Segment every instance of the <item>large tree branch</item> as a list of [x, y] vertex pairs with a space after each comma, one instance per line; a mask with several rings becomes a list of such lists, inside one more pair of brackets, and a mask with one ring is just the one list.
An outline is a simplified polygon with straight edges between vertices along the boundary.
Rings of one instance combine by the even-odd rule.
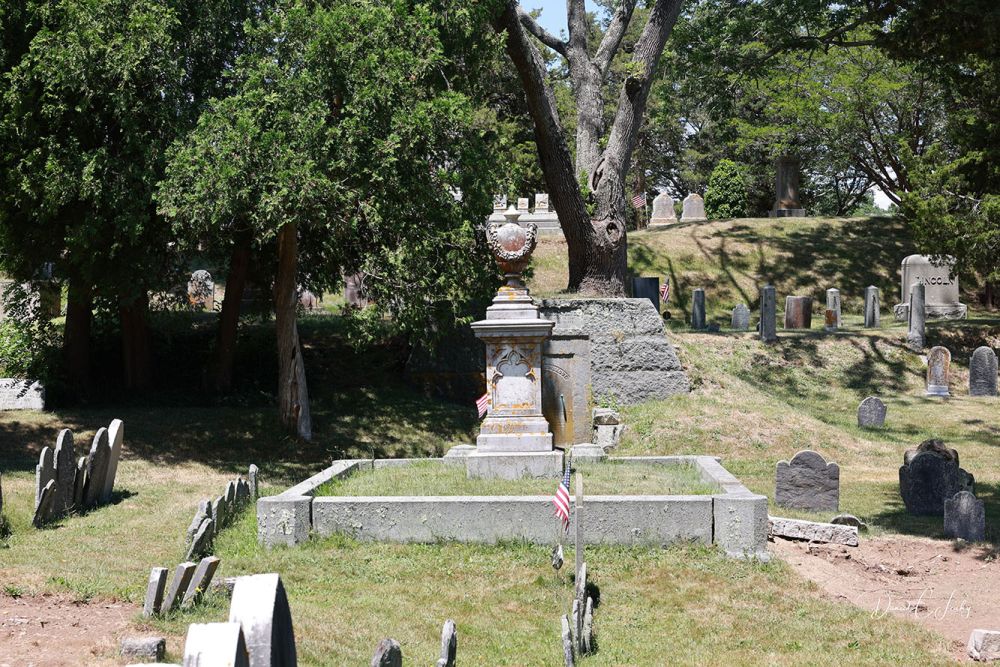
[[594, 57], [594, 63], [602, 75], [606, 72], [615, 54], [619, 48], [632, 16], [635, 5], [635, 0], [622, 0], [618, 6], [611, 20]]
[[569, 35], [569, 44], [572, 49], [586, 51], [587, 43], [587, 20], [584, 0], [567, 0], [567, 27]]
[[545, 45], [566, 57], [567, 46], [565, 42], [551, 34], [536, 22], [519, 4], [517, 10], [518, 19], [524, 28]]

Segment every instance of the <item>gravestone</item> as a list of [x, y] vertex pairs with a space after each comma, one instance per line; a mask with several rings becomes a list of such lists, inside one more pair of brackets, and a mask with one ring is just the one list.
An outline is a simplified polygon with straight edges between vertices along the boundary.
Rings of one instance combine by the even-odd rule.
[[119, 655], [123, 657], [141, 659], [145, 662], [159, 662], [163, 660], [166, 648], [166, 641], [164, 637], [154, 636], [142, 636], [138, 637], [126, 637], [122, 639], [120, 644]]
[[738, 331], [745, 331], [749, 329], [750, 317], [750, 309], [744, 304], [740, 303], [732, 310], [731, 327], [732, 329]]
[[874, 396], [869, 396], [860, 403], [857, 413], [857, 418], [858, 426], [862, 428], [880, 428], [884, 425], [887, 409], [885, 404], [878, 398]]
[[189, 625], [185, 642], [183, 667], [251, 667], [255, 664], [251, 660], [243, 629], [239, 623], [231, 622], [227, 623], [193, 623]]
[[86, 481], [87, 456], [82, 456], [77, 460], [73, 496], [73, 505], [79, 507], [83, 507], [84, 492]]
[[435, 667], [456, 667], [457, 649], [457, 631], [455, 622], [449, 618], [444, 624], [442, 631], [440, 656]]
[[525, 197], [517, 198], [517, 209], [515, 210], [525, 213], [529, 212], [529, 198]]
[[168, 587], [162, 603], [161, 610], [164, 613], [170, 612], [179, 605], [190, 583], [197, 565], [192, 562], [183, 562], [176, 566], [173, 577]]
[[215, 286], [211, 274], [205, 270], [198, 270], [192, 273], [188, 285], [188, 296], [189, 302], [195, 309], [210, 310], [214, 310], [214, 292]]
[[904, 454], [904, 463], [899, 470], [900, 493], [907, 511], [912, 515], [943, 516], [945, 500], [964, 490], [974, 493], [974, 477], [959, 466], [958, 451], [946, 447], [942, 441], [935, 439], [930, 439], [923, 442], [915, 449], [909, 449]]
[[925, 297], [923, 306], [925, 318], [936, 319], [965, 319], [967, 315], [967, 305], [960, 303], [959, 277], [950, 275], [954, 265], [954, 259], [945, 257], [940, 265], [936, 265], [929, 256], [911, 255], [901, 261], [901, 303], [894, 307], [894, 314], [897, 321], [909, 321], [908, 299], [911, 286], [916, 283], [925, 286]]
[[929, 351], [927, 358], [927, 377], [926, 396], [949, 396], [950, 367], [951, 355], [947, 348], [936, 346]]
[[45, 391], [43, 386], [40, 382], [13, 378], [0, 378], [0, 411], [15, 410], [45, 410]]
[[182, 606], [192, 606], [208, 589], [220, 563], [220, 558], [213, 556], [209, 556], [200, 561], [194, 573], [183, 598]]
[[55, 466], [56, 494], [54, 502], [54, 512], [61, 514], [67, 511], [73, 507], [73, 498], [76, 475], [76, 458], [74, 449], [72, 431], [63, 428], [58, 435], [53, 461]]
[[535, 200], [534, 213], [548, 213], [550, 209], [549, 204], [549, 195], [546, 193], [536, 193]]
[[211, 512], [211, 503], [207, 500], [200, 501], [193, 519], [187, 530], [187, 541], [189, 545], [194, 538], [202, 524], [205, 520], [214, 518]]
[[503, 194], [495, 194], [493, 202], [493, 211], [503, 211], [507, 209], [508, 203], [507, 195]]
[[836, 319], [836, 312], [828, 308], [824, 313], [824, 330], [827, 332], [837, 332]]
[[925, 321], [926, 317], [924, 305], [925, 301], [925, 285], [916, 282], [911, 288], [909, 300], [907, 344], [911, 349], [919, 351], [923, 349], [925, 342]]
[[776, 326], [776, 288], [770, 285], [762, 287], [760, 300], [761, 306], [760, 336], [763, 343], [769, 343], [777, 341]]
[[42, 489], [35, 511], [32, 523], [34, 527], [41, 527], [51, 517], [53, 513], [52, 509], [54, 504], [56, 492], [56, 480], [50, 479]]
[[985, 509], [984, 502], [968, 491], [963, 490], [944, 500], [944, 533], [946, 537], [957, 538], [970, 542], [980, 542], [985, 540]]
[[769, 213], [769, 217], [805, 217], [805, 212], [799, 201], [799, 182], [800, 162], [798, 158], [793, 156], [782, 156], [775, 161], [776, 177], [775, 185], [776, 193], [776, 198], [773, 209]]
[[827, 326], [831, 326], [835, 329], [839, 329], [842, 325], [841, 318], [841, 300], [839, 290], [835, 288], [831, 288], [826, 291], [826, 309], [833, 312], [833, 322], [827, 322]]
[[599, 447], [606, 453], [615, 449], [619, 444], [624, 427], [621, 423], [621, 418], [619, 413], [612, 408], [593, 408], [592, 420], [593, 424], [593, 444]]
[[210, 518], [205, 518], [196, 531], [191, 541], [186, 558], [189, 559], [198, 558], [209, 554], [212, 548], [213, 539], [215, 535], [215, 522]]
[[297, 664], [296, 650], [292, 620], [284, 587], [278, 574], [269, 573], [238, 578], [234, 587], [230, 609], [229, 621], [241, 623], [250, 657], [250, 667], [291, 667]]
[[976, 349], [970, 359], [969, 386], [969, 395], [974, 396], [996, 396], [998, 392], [998, 358], [992, 347], [982, 346]]
[[163, 599], [168, 575], [168, 568], [154, 567], [151, 571], [147, 586], [147, 590], [143, 608], [143, 617], [150, 617], [161, 612]]
[[695, 193], [691, 193], [683, 200], [683, 204], [681, 222], [694, 221], [699, 221], [706, 220], [706, 217], [703, 198], [699, 195]]
[[84, 490], [84, 498], [83, 503], [85, 507], [93, 507], [99, 505], [104, 489], [104, 484], [107, 476], [111, 453], [111, 449], [107, 428], [102, 427], [97, 432], [94, 438], [87, 462], [87, 478]]
[[403, 663], [401, 646], [395, 639], [389, 638], [384, 638], [377, 644], [375, 652], [371, 661], [371, 667], [402, 667]]
[[654, 226], [668, 224], [677, 222], [677, 218], [674, 206], [674, 200], [666, 193], [661, 193], [653, 199], [652, 212], [650, 226]]
[[812, 297], [804, 296], [787, 296], [785, 305], [784, 324], [784, 329], [811, 329], [812, 304]]
[[[56, 477], [56, 471], [54, 465], [54, 457], [52, 449], [45, 445], [39, 454], [39, 462], [36, 466], [36, 482], [35, 505], [36, 513], [42, 497], [42, 492], [46, 487], [50, 481], [54, 481]], [[42, 516], [43, 520], [49, 518], [46, 516]]]
[[840, 470], [836, 463], [828, 463], [819, 453], [809, 450], [799, 451], [790, 461], [780, 461], [777, 465], [775, 499], [776, 504], [783, 507], [817, 511], [839, 511], [839, 492]]
[[102, 504], [108, 503], [112, 496], [117, 473], [118, 465], [123, 445], [124, 427], [122, 420], [118, 419], [113, 419], [108, 428], [108, 437], [110, 445], [109, 459], [107, 465], [107, 471], [100, 500]]
[[972, 659], [983, 662], [1000, 660], [1000, 631], [983, 629], [974, 629], [971, 634], [967, 646], [967, 650], [968, 654]]
[[259, 496], [259, 468], [254, 464], [250, 464], [248, 471], [248, 480], [250, 496], [255, 502]]
[[659, 312], [659, 277], [632, 277], [632, 297], [648, 299]]
[[692, 301], [691, 324], [692, 329], [699, 330], [704, 330], [706, 327], [705, 293], [703, 288], [695, 288], [692, 293]]
[[874, 286], [869, 286], [865, 288], [864, 307], [864, 327], [869, 328], [874, 328], [880, 326], [880, 304], [879, 289]]

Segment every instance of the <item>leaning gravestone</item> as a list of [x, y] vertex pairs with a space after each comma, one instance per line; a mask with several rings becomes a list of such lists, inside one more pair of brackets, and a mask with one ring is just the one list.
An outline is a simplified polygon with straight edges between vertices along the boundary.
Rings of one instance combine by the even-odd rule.
[[740, 303], [732, 310], [731, 329], [738, 331], [745, 331], [749, 329], [750, 315], [750, 309], [744, 304]]
[[840, 469], [836, 463], [828, 463], [819, 453], [809, 450], [799, 451], [790, 461], [782, 461], [777, 464], [775, 500], [776, 504], [783, 507], [810, 510], [830, 510], [837, 511], [839, 507], [839, 491]]
[[163, 600], [169, 569], [161, 567], [153, 567], [147, 585], [147, 590], [143, 608], [143, 617], [149, 617], [161, 613]]
[[969, 396], [996, 396], [998, 392], [998, 361], [996, 353], [990, 347], [982, 346], [976, 349], [970, 359], [969, 388]]
[[96, 432], [88, 458], [87, 469], [87, 478], [84, 493], [84, 507], [94, 507], [100, 503], [104, 488], [111, 456], [111, 448], [108, 436], [108, 430], [103, 427]]
[[950, 367], [951, 355], [947, 349], [941, 346], [936, 346], [928, 352], [927, 364], [926, 396], [949, 396]]
[[784, 329], [811, 329], [812, 302], [812, 297], [804, 296], [787, 296], [785, 305], [784, 324]]
[[55, 466], [56, 492], [54, 504], [54, 512], [61, 514], [72, 508], [76, 471], [75, 456], [72, 432], [67, 429], [63, 429], [58, 434], [53, 462]]
[[922, 306], [924, 317], [934, 319], [965, 319], [967, 315], [967, 305], [960, 303], [959, 277], [950, 275], [955, 261], [951, 258], [945, 257], [943, 263], [936, 264], [929, 256], [911, 255], [901, 261], [901, 303], [894, 307], [894, 314], [897, 321], [907, 321], [909, 317], [908, 298], [911, 286], [917, 284], [924, 285], [926, 297]]
[[440, 656], [435, 667], [455, 667], [457, 654], [457, 631], [455, 622], [449, 618], [444, 624], [442, 631]]
[[661, 193], [654, 198], [653, 202], [650, 226], [654, 226], [673, 223], [677, 222], [677, 217], [675, 212], [673, 199], [666, 193]]
[[703, 198], [699, 194], [691, 193], [683, 200], [681, 222], [692, 221], [699, 221], [706, 220], [706, 217]]
[[970, 542], [980, 542], [985, 540], [985, 511], [984, 502], [968, 491], [960, 491], [950, 498], [944, 500], [944, 533], [946, 537], [957, 538]]
[[403, 663], [401, 646], [395, 639], [389, 638], [384, 638], [377, 644], [375, 652], [371, 661], [371, 667], [402, 667]]
[[691, 325], [692, 329], [699, 330], [704, 330], [706, 327], [706, 316], [705, 293], [703, 288], [695, 288], [692, 293], [692, 302]]
[[924, 307], [925, 299], [925, 285], [917, 283], [911, 287], [909, 299], [907, 345], [914, 350], [922, 350], [925, 343], [925, 331], [926, 315]]
[[920, 444], [916, 449], [907, 450], [904, 455], [904, 463], [899, 470], [900, 493], [907, 511], [912, 515], [942, 516], [944, 512], [944, 501], [960, 491], [966, 490], [974, 493], [974, 477], [959, 466], [959, 459], [957, 451], [946, 447], [941, 440], [929, 439]]
[[884, 425], [887, 409], [885, 404], [878, 398], [874, 396], [869, 396], [861, 402], [858, 408], [857, 417], [858, 426], [862, 428], [880, 428]]
[[761, 318], [759, 327], [759, 331], [762, 342], [767, 343], [775, 342], [777, 340], [776, 327], [776, 287], [769, 285], [765, 285], [761, 290], [760, 302], [761, 304]]
[[228, 621], [242, 624], [250, 656], [250, 667], [292, 667], [297, 664], [295, 641], [291, 615], [285, 590], [278, 573], [238, 577], [233, 593]]
[[864, 307], [864, 325], [867, 329], [880, 326], [880, 306], [879, 289], [874, 286], [869, 286], [865, 288]]
[[107, 470], [100, 501], [103, 504], [110, 502], [112, 495], [123, 444], [124, 432], [124, 425], [121, 419], [113, 419], [108, 428], [108, 437], [110, 445], [109, 459], [107, 465]]

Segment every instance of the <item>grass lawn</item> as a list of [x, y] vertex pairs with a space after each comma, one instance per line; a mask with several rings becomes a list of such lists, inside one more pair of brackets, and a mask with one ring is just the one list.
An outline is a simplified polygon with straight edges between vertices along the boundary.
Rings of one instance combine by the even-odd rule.
[[[463, 465], [445, 465], [437, 463], [416, 463], [410, 466], [385, 468], [356, 472], [344, 478], [333, 480], [320, 487], [315, 495], [320, 496], [456, 496], [471, 495], [488, 496], [535, 495], [552, 496], [556, 481], [549, 479], [495, 480], [468, 479]], [[574, 466], [575, 471], [583, 475], [585, 495], [703, 495], [717, 493], [719, 489], [714, 485], [703, 482], [697, 469], [690, 465], [646, 465], [606, 462]]]

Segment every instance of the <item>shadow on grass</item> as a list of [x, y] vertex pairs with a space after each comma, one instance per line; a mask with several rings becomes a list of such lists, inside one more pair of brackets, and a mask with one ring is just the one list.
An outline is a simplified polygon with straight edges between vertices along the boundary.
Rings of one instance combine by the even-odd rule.
[[[943, 526], [943, 516], [915, 516], [908, 513], [897, 488], [890, 488], [883, 493], [882, 511], [870, 517], [872, 523], [897, 533], [940, 539], [944, 539]], [[983, 557], [988, 556], [989, 552], [1000, 549], [1000, 524], [989, 521], [989, 517], [1000, 516], [1000, 484], [977, 482], [975, 486], [976, 496], [985, 503], [986, 525], [986, 542], [980, 548], [984, 550]]]

